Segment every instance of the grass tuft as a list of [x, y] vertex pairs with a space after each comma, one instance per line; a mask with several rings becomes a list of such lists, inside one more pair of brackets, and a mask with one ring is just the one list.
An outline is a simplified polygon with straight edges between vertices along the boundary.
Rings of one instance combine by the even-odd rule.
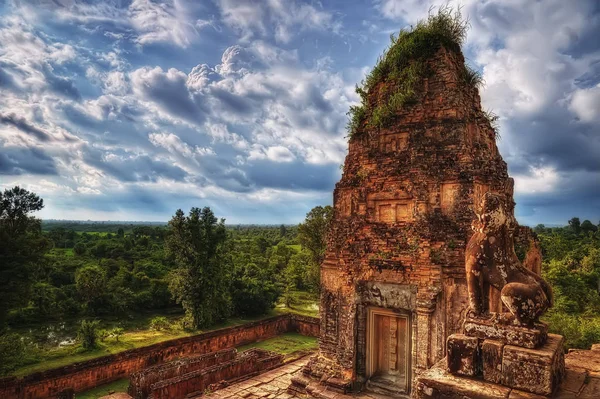
[[499, 132], [499, 116], [492, 111], [488, 109], [483, 111], [483, 115], [486, 120], [487, 120], [494, 133], [494, 137], [496, 141], [501, 139]]
[[465, 65], [460, 76], [463, 82], [466, 86], [476, 88], [480, 88], [484, 85], [484, 81], [482, 76], [479, 71], [472, 68], [467, 65]]

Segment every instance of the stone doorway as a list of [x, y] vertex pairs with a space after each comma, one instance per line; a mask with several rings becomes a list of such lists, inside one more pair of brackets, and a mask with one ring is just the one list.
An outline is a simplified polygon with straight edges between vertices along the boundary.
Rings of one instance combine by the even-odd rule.
[[411, 370], [411, 358], [412, 352], [410, 346], [411, 319], [409, 313], [402, 313], [382, 308], [369, 308], [367, 318], [367, 369], [368, 387], [376, 391], [380, 390], [408, 394], [410, 390]]

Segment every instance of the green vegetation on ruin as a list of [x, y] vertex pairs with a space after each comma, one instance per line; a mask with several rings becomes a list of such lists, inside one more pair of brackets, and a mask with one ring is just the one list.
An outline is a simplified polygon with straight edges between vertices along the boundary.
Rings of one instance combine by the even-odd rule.
[[94, 388], [80, 393], [76, 393], [75, 398], [78, 399], [95, 399], [111, 394], [109, 393], [123, 392], [127, 392], [129, 384], [129, 379], [120, 379], [116, 381], [98, 386]]
[[303, 336], [303, 335], [296, 333], [286, 333], [275, 337], [251, 344], [238, 347], [238, 351], [243, 351], [252, 348], [258, 348], [267, 350], [286, 355], [292, 354], [296, 352], [314, 350], [318, 348], [318, 339], [314, 337]]
[[[466, 37], [469, 22], [464, 20], [459, 9], [454, 11], [449, 7], [440, 7], [436, 13], [430, 13], [427, 19], [419, 21], [413, 28], [401, 30], [397, 36], [392, 35], [390, 45], [379, 58], [372, 70], [356, 89], [361, 101], [359, 105], [351, 106], [349, 112], [348, 135], [350, 139], [360, 136], [366, 129], [387, 127], [394, 120], [394, 116], [402, 109], [415, 103], [422, 88], [423, 81], [430, 73], [427, 62], [441, 47], [458, 52]], [[474, 89], [482, 86], [483, 82], [480, 72], [464, 64], [459, 78], [463, 84]], [[497, 116], [490, 112], [484, 112], [482, 116], [489, 121], [493, 130], [497, 134]]]

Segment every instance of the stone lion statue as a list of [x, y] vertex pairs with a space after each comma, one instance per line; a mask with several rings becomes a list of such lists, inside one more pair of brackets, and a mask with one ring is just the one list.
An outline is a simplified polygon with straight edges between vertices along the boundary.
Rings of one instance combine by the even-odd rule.
[[548, 283], [539, 276], [523, 266], [518, 259], [514, 250], [513, 233], [517, 224], [512, 212], [508, 209], [504, 199], [499, 195], [488, 192], [483, 198], [476, 221], [472, 224], [475, 232], [469, 241], [466, 250], [466, 269], [468, 293], [470, 312], [475, 316], [489, 316], [489, 295], [490, 287], [494, 287], [501, 291], [501, 300], [519, 324], [531, 326], [553, 305], [553, 297], [551, 288]]

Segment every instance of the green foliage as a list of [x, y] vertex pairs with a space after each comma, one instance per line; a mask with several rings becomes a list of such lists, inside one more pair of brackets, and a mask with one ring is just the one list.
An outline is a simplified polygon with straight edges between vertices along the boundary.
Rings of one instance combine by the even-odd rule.
[[109, 333], [110, 336], [115, 338], [116, 341], [119, 342], [119, 338], [125, 333], [125, 330], [121, 327], [116, 327], [112, 329], [111, 329]]
[[226, 319], [231, 313], [231, 299], [229, 293], [231, 263], [225, 252], [225, 247], [227, 236], [223, 219], [217, 220], [210, 208], [206, 207], [202, 209], [192, 208], [188, 217], [179, 209], [169, 223], [170, 232], [166, 242], [167, 251], [177, 262], [179, 266], [176, 272], [172, 273], [169, 285], [170, 291], [177, 302], [181, 303], [187, 314], [192, 318], [194, 327], [198, 328], [207, 326]]
[[[419, 21], [416, 26], [408, 30], [401, 30], [398, 36], [391, 36], [391, 43], [380, 58], [361, 86], [355, 89], [361, 98], [361, 105], [350, 107], [348, 127], [349, 137], [353, 138], [362, 133], [365, 123], [370, 126], [383, 127], [389, 124], [397, 111], [416, 100], [423, 79], [429, 71], [425, 67], [425, 61], [432, 56], [441, 46], [457, 52], [466, 37], [468, 23], [462, 19], [460, 9], [454, 12], [448, 7], [440, 7], [437, 13], [431, 13], [426, 20]], [[475, 86], [482, 84], [470, 70], [466, 70], [465, 77], [466, 81]], [[374, 108], [369, 114], [368, 107], [368, 99], [377, 89], [378, 99]]]
[[483, 86], [484, 82], [483, 78], [479, 71], [476, 70], [465, 64], [460, 76], [463, 83], [468, 87], [480, 88]]
[[493, 111], [489, 110], [484, 110], [483, 112], [483, 116], [487, 122], [488, 122], [494, 133], [495, 139], [498, 140], [500, 139], [499, 129], [499, 125], [498, 120], [499, 120], [499, 116], [494, 113]]
[[281, 292], [276, 284], [275, 275], [269, 268], [262, 268], [254, 263], [240, 264], [235, 267], [231, 289], [231, 296], [234, 310], [237, 315], [257, 315], [266, 313], [269, 309], [273, 308]]
[[150, 328], [157, 331], [166, 330], [170, 329], [171, 328], [171, 324], [167, 318], [163, 316], [158, 316], [153, 318], [152, 318], [150, 322]]
[[97, 344], [99, 322], [95, 320], [82, 320], [77, 335], [78, 339], [81, 343], [83, 349], [88, 350], [96, 348]]
[[600, 342], [600, 274], [600, 233], [596, 231], [589, 231], [584, 233], [578, 218], [572, 218], [567, 227], [549, 228], [542, 225], [536, 226], [535, 230], [541, 242], [544, 264], [542, 269], [544, 278], [552, 285], [555, 298], [554, 306], [546, 316], [551, 331], [565, 336], [567, 347], [583, 348], [587, 349], [591, 344]]
[[10, 333], [8, 334], [0, 335], [0, 360], [0, 376], [6, 375], [14, 370], [21, 362], [27, 351], [25, 344], [22, 339], [18, 334]]
[[551, 332], [565, 336], [565, 344], [567, 348], [574, 348], [589, 349], [591, 345], [600, 342], [600, 317], [588, 317], [577, 315], [572, 315], [563, 313], [556, 311], [550, 311], [545, 320], [549, 323]]
[[314, 263], [320, 265], [325, 255], [326, 243], [326, 237], [333, 215], [333, 208], [330, 206], [316, 206], [308, 212], [304, 221], [298, 228], [298, 240], [304, 248], [306, 248], [311, 254]]
[[41, 263], [45, 254], [50, 247], [50, 241], [42, 235], [40, 221], [29, 214], [43, 209], [43, 200], [35, 194], [17, 186], [11, 189], [7, 189], [0, 193], [0, 322], [0, 332], [4, 326], [7, 313], [10, 308], [21, 305], [26, 305], [29, 297], [29, 291], [32, 281], [34, 269]]
[[84, 303], [85, 308], [92, 313], [97, 311], [96, 305], [100, 305], [105, 299], [105, 293], [107, 289], [106, 272], [102, 268], [97, 265], [87, 265], [77, 270], [75, 274], [75, 281], [77, 290]]

